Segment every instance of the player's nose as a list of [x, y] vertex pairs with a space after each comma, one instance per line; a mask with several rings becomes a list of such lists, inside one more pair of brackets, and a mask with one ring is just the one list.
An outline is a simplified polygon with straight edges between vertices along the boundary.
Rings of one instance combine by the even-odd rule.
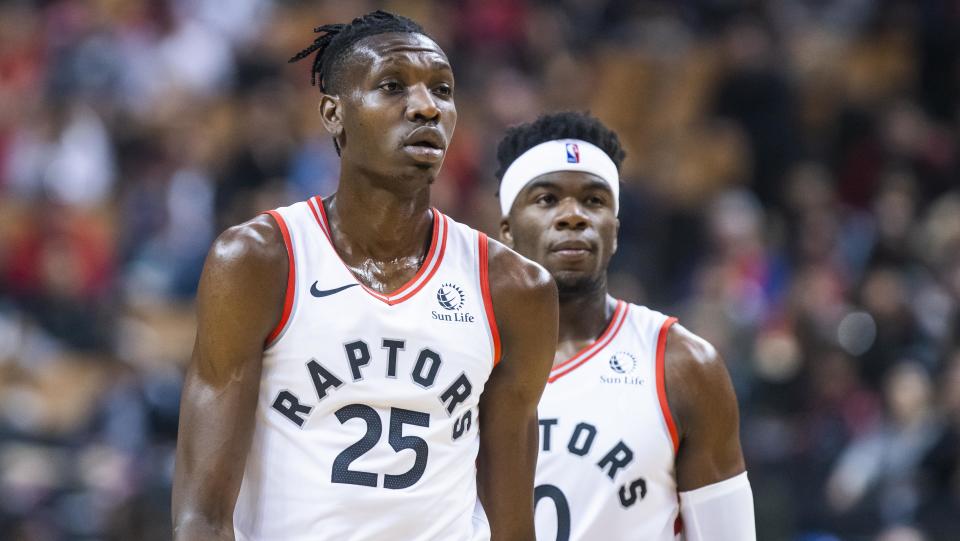
[[440, 109], [433, 95], [428, 87], [424, 84], [418, 84], [410, 87], [408, 97], [406, 112], [407, 119], [413, 122], [435, 122], [439, 120], [440, 114]]
[[554, 225], [557, 229], [564, 230], [568, 229], [577, 230], [584, 230], [590, 224], [589, 217], [578, 200], [572, 197], [568, 197], [563, 199], [559, 202], [554, 220]]

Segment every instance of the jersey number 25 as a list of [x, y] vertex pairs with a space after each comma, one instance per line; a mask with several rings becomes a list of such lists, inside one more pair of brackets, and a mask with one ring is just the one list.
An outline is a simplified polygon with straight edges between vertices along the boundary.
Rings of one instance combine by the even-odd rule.
[[[351, 463], [372, 449], [380, 439], [383, 431], [380, 416], [372, 407], [361, 404], [350, 404], [334, 412], [341, 425], [352, 419], [360, 419], [366, 422], [366, 433], [362, 438], [339, 453], [333, 463], [330, 482], [374, 487], [378, 486], [379, 474], [349, 469]], [[415, 452], [415, 461], [411, 469], [400, 475], [384, 474], [383, 487], [389, 489], [403, 489], [412, 486], [421, 478], [425, 471], [429, 452], [427, 442], [420, 437], [403, 435], [403, 425], [412, 425], [428, 428], [431, 416], [427, 413], [391, 407], [388, 441], [395, 452], [410, 449]]]

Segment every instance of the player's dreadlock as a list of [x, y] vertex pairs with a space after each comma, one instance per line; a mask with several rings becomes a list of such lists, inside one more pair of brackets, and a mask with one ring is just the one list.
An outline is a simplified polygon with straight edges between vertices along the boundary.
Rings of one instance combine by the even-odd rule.
[[594, 117], [585, 112], [571, 112], [567, 111], [542, 115], [533, 122], [510, 127], [499, 143], [497, 150], [498, 168], [496, 175], [498, 181], [502, 181], [503, 176], [511, 164], [521, 155], [532, 147], [545, 142], [560, 139], [578, 139], [589, 142], [601, 149], [612, 159], [619, 170], [625, 157], [625, 152], [622, 148], [618, 136]]
[[344, 53], [360, 40], [373, 35], [396, 32], [405, 33], [416, 33], [427, 35], [420, 25], [410, 19], [380, 10], [355, 18], [350, 24], [327, 24], [314, 29], [314, 33], [322, 33], [311, 45], [290, 58], [289, 62], [295, 62], [307, 57], [316, 52], [311, 71], [311, 84], [316, 86], [319, 80], [319, 88], [326, 93], [328, 89], [337, 91], [337, 77]]

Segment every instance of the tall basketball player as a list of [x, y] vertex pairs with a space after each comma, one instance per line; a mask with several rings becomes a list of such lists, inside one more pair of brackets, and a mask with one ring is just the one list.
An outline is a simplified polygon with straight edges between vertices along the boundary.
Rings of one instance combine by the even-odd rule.
[[342, 158], [338, 192], [273, 211], [223, 233], [210, 250], [198, 292], [198, 334], [183, 393], [173, 500], [176, 539], [325, 540], [533, 540], [533, 484], [538, 438], [536, 407], [548, 376], [556, 338], [557, 292], [548, 274], [540, 267], [429, 207], [430, 185], [438, 173], [455, 126], [454, 79], [446, 54], [412, 20], [376, 11], [347, 23], [319, 27], [320, 37], [294, 60], [316, 53], [312, 72], [321, 90], [319, 113]]
[[616, 135], [591, 116], [577, 113], [557, 113], [509, 130], [498, 147], [502, 240], [522, 254], [542, 264], [556, 279], [560, 297], [560, 336], [546, 390], [539, 406], [541, 442], [536, 478], [536, 528], [539, 541], [596, 540], [674, 541], [682, 527], [688, 541], [749, 541], [755, 539], [752, 498], [739, 442], [737, 402], [724, 363], [712, 346], [661, 313], [610, 297], [607, 291], [606, 268], [617, 246], [619, 170], [624, 155]]

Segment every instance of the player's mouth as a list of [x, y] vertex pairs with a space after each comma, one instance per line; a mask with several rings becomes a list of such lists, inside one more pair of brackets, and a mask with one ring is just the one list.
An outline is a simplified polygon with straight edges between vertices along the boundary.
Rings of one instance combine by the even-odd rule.
[[446, 149], [446, 141], [441, 131], [435, 127], [423, 126], [413, 130], [403, 141], [403, 150], [416, 161], [428, 163], [436, 163], [442, 160]]
[[590, 243], [584, 240], [567, 240], [554, 243], [549, 247], [549, 251], [560, 258], [566, 260], [579, 260], [590, 256], [594, 251], [594, 246]]

